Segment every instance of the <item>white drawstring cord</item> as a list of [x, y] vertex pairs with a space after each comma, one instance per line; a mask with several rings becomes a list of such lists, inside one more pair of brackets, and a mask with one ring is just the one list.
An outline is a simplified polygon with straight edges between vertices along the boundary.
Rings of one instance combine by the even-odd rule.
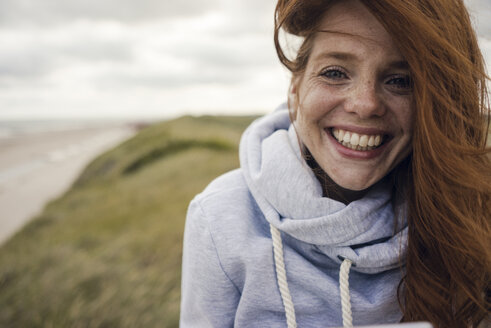
[[284, 264], [283, 249], [281, 237], [279, 230], [270, 224], [270, 228], [272, 237], [273, 244], [274, 258], [278, 283], [280, 292], [285, 310], [288, 328], [296, 328], [297, 326], [294, 307], [288, 286], [286, 275], [285, 265]]
[[[294, 307], [287, 282], [281, 235], [278, 229], [270, 224], [270, 228], [273, 242], [274, 259], [276, 270], [276, 274], [279, 286], [281, 296], [285, 310], [288, 328], [296, 328], [297, 326]], [[352, 315], [349, 288], [349, 272], [353, 261], [345, 258], [341, 264], [339, 278], [341, 299], [342, 311], [343, 327], [349, 328], [353, 327], [352, 322]]]
[[350, 298], [349, 289], [349, 273], [352, 263], [349, 259], [344, 259], [341, 265], [340, 270], [339, 276], [340, 290], [342, 310], [343, 327], [353, 327], [352, 320], [352, 315]]

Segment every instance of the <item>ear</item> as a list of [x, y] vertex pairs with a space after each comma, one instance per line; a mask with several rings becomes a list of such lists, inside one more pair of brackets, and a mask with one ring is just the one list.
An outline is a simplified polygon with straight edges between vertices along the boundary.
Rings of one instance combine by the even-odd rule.
[[298, 93], [298, 87], [301, 79], [300, 76], [295, 76], [297, 77], [292, 77], [291, 80], [290, 84], [289, 93], [296, 96]]
[[292, 120], [296, 119], [297, 112], [299, 105], [298, 88], [299, 80], [301, 80], [297, 77], [292, 77], [288, 93], [288, 104], [290, 111]]

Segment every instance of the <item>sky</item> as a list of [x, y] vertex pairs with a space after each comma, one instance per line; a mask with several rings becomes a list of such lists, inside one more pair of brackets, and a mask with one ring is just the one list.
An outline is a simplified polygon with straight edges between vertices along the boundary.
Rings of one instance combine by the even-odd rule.
[[[273, 43], [273, 16], [275, 0], [138, 0], [0, 0], [0, 120], [71, 119], [87, 118], [152, 119], [169, 118], [187, 114], [256, 114], [269, 112], [286, 99], [289, 75], [277, 59]], [[476, 28], [481, 46], [487, 61], [491, 66], [491, 0], [466, 0]]]

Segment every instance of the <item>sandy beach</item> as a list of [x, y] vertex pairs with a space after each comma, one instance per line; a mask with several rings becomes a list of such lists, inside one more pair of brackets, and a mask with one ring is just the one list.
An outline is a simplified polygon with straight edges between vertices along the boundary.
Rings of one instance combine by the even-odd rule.
[[129, 124], [116, 124], [106, 125], [98, 124], [93, 126], [74, 127], [52, 131], [41, 131], [4, 137], [0, 137], [0, 244], [3, 243], [26, 223], [43, 209], [47, 202], [59, 196], [66, 191], [88, 163], [99, 154], [117, 145], [134, 134], [135, 130]]

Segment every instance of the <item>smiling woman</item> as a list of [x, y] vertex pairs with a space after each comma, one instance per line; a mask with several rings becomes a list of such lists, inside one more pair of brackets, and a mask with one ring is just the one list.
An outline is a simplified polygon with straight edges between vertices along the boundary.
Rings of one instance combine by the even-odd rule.
[[300, 139], [324, 172], [334, 183], [327, 191], [332, 198], [348, 203], [364, 194], [349, 192], [366, 190], [384, 177], [410, 153], [414, 112], [409, 70], [406, 62], [389, 35], [368, 9], [358, 2], [345, 2], [333, 5], [320, 22], [319, 32], [311, 51], [311, 57], [302, 73], [295, 75], [291, 90], [292, 107], [294, 111], [293, 121]]
[[[330, 327], [384, 324], [412, 321], [428, 321], [436, 327], [488, 327], [490, 318], [491, 236], [490, 220], [491, 166], [486, 143], [489, 115], [484, 64], [466, 8], [461, 0], [279, 0], [276, 9], [275, 44], [280, 61], [292, 72], [287, 104], [253, 123], [243, 135], [240, 147], [241, 168], [218, 178], [191, 202], [187, 218], [183, 255], [181, 327], [247, 327]], [[296, 56], [289, 60], [279, 41], [280, 30], [304, 38]]]

